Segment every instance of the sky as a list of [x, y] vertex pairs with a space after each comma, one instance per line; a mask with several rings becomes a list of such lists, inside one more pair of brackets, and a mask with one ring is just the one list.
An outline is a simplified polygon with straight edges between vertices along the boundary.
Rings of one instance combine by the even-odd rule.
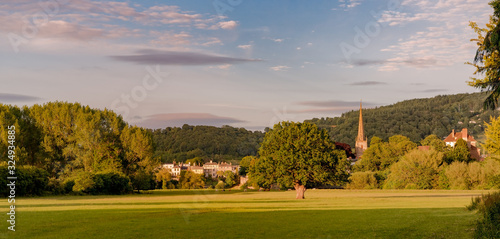
[[361, 99], [365, 108], [388, 105], [408, 99], [432, 97], [437, 95], [478, 92], [466, 83], [474, 72], [474, 67], [464, 64], [473, 59], [477, 45], [469, 40], [477, 36], [468, 25], [473, 20], [483, 27], [493, 12], [487, 0], [371, 0], [304, 1], [229, 0], [155, 1], [30, 0], [2, 0], [0, 9], [0, 103], [22, 106], [57, 101], [76, 102], [96, 108], [114, 110], [131, 124], [149, 128], [164, 128], [183, 124], [244, 127], [250, 130], [262, 130], [281, 121], [302, 121], [306, 119], [339, 116], [344, 112], [358, 109]]

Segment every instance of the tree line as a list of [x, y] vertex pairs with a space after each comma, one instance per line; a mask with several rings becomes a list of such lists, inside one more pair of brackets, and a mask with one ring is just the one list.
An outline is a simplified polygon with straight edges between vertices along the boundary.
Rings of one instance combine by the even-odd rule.
[[435, 135], [430, 135], [418, 143], [429, 148], [417, 149], [417, 143], [412, 142], [408, 137], [399, 135], [393, 136], [386, 142], [377, 137], [373, 137], [368, 148], [363, 154], [361, 158], [354, 166], [347, 187], [357, 189], [385, 188], [389, 189], [500, 189], [500, 144], [498, 144], [500, 135], [500, 118], [492, 118], [486, 126], [485, 134], [486, 140], [482, 146], [489, 156], [482, 161], [472, 160], [466, 140], [458, 139], [454, 147], [447, 146], [444, 141]]
[[[47, 104], [21, 107], [0, 104], [0, 150], [1, 164], [0, 172], [6, 173], [8, 150], [8, 136], [7, 127], [12, 125], [16, 128], [15, 139], [15, 153], [17, 165], [16, 171], [19, 181], [42, 185], [35, 191], [24, 192], [28, 195], [38, 195], [43, 191], [49, 191], [54, 193], [75, 191], [82, 192], [107, 193], [120, 193], [143, 187], [144, 182], [151, 184], [153, 172], [160, 162], [154, 156], [153, 137], [149, 131], [135, 126], [130, 126], [117, 114], [107, 109], [103, 110], [95, 109], [75, 103], [59, 102], [52, 102]], [[2, 180], [6, 178], [2, 173]]]
[[[463, 128], [467, 128], [470, 134], [475, 135], [480, 141], [484, 132], [485, 123], [489, 122], [491, 116], [496, 117], [500, 115], [499, 111], [492, 110], [483, 108], [483, 102], [488, 95], [482, 93], [468, 94], [444, 95], [431, 98], [408, 100], [397, 103], [392, 105], [379, 107], [371, 109], [363, 109], [363, 114], [365, 133], [369, 138], [376, 136], [387, 141], [392, 135], [404, 135], [410, 138], [411, 141], [418, 142], [427, 136], [434, 134], [440, 138], [444, 138], [450, 133], [452, 129], [459, 131]], [[354, 145], [356, 136], [359, 116], [359, 110], [345, 113], [339, 117], [329, 118], [315, 118], [307, 121], [315, 124], [319, 127], [327, 130], [334, 141]]]

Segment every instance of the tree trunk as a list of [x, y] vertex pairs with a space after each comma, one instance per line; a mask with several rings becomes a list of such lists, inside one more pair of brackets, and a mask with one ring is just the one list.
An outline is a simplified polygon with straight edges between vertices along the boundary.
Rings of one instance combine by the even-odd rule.
[[300, 185], [296, 183], [294, 187], [296, 191], [296, 199], [305, 199], [304, 194], [306, 190], [306, 187], [304, 185]]

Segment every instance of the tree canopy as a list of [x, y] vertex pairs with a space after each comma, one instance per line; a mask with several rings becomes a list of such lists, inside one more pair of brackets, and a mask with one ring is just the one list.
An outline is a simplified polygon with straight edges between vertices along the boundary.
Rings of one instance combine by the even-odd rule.
[[[0, 133], [3, 137], [0, 141], [0, 155], [4, 162], [7, 158], [7, 127], [13, 125], [16, 129], [16, 155], [19, 165], [27, 165], [36, 167], [47, 171], [50, 177], [60, 182], [71, 180], [77, 182], [76, 187], [84, 190], [93, 184], [92, 180], [121, 180], [130, 178], [139, 171], [151, 176], [154, 169], [160, 164], [153, 156], [154, 149], [152, 136], [147, 130], [134, 126], [130, 126], [112, 111], [95, 109], [75, 103], [57, 102], [51, 102], [46, 104], [20, 108], [16, 106], [0, 105]], [[113, 173], [120, 176], [101, 176], [106, 173]]]
[[152, 130], [153, 138], [156, 145], [155, 156], [160, 157], [162, 162], [182, 161], [183, 162], [197, 157], [203, 159], [209, 158], [215, 161], [222, 161], [239, 160], [246, 156], [256, 156], [260, 145], [264, 136], [264, 132], [256, 131], [252, 132], [243, 128], [236, 128], [229, 126], [218, 127], [210, 126], [191, 126], [187, 124], [181, 127], [168, 127], [164, 129], [158, 129]]
[[500, 117], [496, 117], [498, 118], [492, 118], [490, 122], [491, 123], [487, 125], [485, 132], [486, 140], [484, 144], [482, 145], [490, 155], [490, 156], [500, 160]]
[[364, 152], [360, 160], [356, 163], [355, 167], [356, 171], [382, 171], [388, 169], [392, 164], [396, 162], [404, 155], [412, 150], [417, 148], [417, 145], [408, 138], [408, 137], [400, 135], [395, 135], [390, 137], [388, 142], [385, 142], [381, 139], [375, 136], [370, 140], [370, 145]]
[[467, 63], [476, 67], [475, 75], [483, 75], [483, 78], [472, 78], [468, 85], [488, 91], [489, 95], [484, 102], [484, 108], [496, 109], [499, 105], [500, 89], [500, 28], [499, 24], [500, 12], [500, 0], [494, 0], [488, 4], [493, 8], [494, 12], [490, 17], [490, 22], [486, 24], [486, 28], [481, 28], [474, 22], [470, 22], [470, 25], [479, 36], [475, 39], [470, 40], [477, 43], [478, 48], [476, 54], [472, 63]]
[[321, 130], [315, 125], [307, 123], [282, 122], [274, 126], [265, 136], [259, 152], [260, 157], [256, 167], [251, 167], [250, 174], [252, 178], [256, 177], [260, 179], [262, 184], [268, 184], [277, 183], [284, 187], [294, 187], [297, 192], [296, 199], [303, 199], [306, 188], [321, 183], [337, 184], [346, 180], [348, 176], [346, 172], [348, 165], [345, 152], [341, 150], [337, 150], [335, 144], [330, 138], [325, 130]]

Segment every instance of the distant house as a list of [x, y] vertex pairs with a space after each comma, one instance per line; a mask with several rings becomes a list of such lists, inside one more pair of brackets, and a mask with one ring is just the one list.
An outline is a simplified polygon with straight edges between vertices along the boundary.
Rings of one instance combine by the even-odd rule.
[[175, 165], [175, 161], [172, 163], [166, 163], [162, 164], [162, 166], [160, 167], [172, 170]]
[[232, 163], [229, 164], [225, 163], [221, 163], [219, 166], [219, 171], [225, 172], [226, 171], [231, 171], [236, 174], [238, 170], [239, 166], [240, 165], [232, 165]]
[[216, 163], [212, 161], [201, 166], [193, 165], [192, 167], [191, 163], [186, 164], [182, 163], [178, 163], [178, 165], [175, 161], [172, 163], [166, 163], [161, 165], [161, 168], [169, 169], [173, 178], [177, 180], [180, 177], [181, 171], [191, 171], [197, 174], [203, 174], [207, 177], [217, 178], [217, 172], [220, 171], [224, 172], [227, 171], [231, 171], [237, 175], [239, 169], [239, 165], [232, 165], [232, 163], [226, 164], [228, 163]]
[[189, 171], [191, 171], [195, 173], [196, 174], [204, 174], [204, 168], [202, 166], [198, 166], [194, 165], [196, 166], [191, 166], [189, 167]]
[[214, 163], [211, 159], [210, 162], [203, 165], [203, 169], [204, 171], [205, 177], [209, 177], [216, 178], [217, 176], [218, 167], [218, 163]]
[[472, 158], [478, 161], [482, 160], [480, 152], [480, 150], [477, 146], [477, 142], [474, 138], [474, 137], [468, 134], [468, 130], [466, 128], [461, 131], [462, 132], [457, 132], [453, 129], [451, 133], [446, 137], [444, 141], [448, 147], [449, 146], [454, 147], [458, 139], [462, 139], [467, 142], [467, 145], [471, 154]]
[[172, 169], [172, 176], [174, 177], [178, 177], [180, 176], [181, 168], [179, 165], [175, 165]]

